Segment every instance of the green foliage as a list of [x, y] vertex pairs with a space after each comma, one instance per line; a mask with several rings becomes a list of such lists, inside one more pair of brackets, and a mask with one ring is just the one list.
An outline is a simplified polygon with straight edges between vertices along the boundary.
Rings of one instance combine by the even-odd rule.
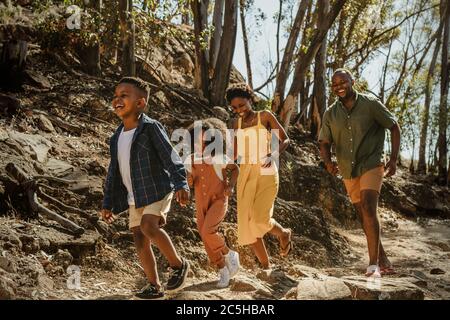
[[23, 15], [22, 9], [23, 8], [18, 5], [17, 6], [13, 5], [11, 1], [9, 0], [5, 3], [6, 4], [0, 3], [0, 23], [3, 24], [23, 23], [27, 23], [29, 22], [27, 18]]
[[[83, 1], [77, 0], [65, 0], [63, 5], [54, 6], [49, 2], [36, 9], [40, 13], [36, 26], [39, 36], [40, 45], [45, 49], [65, 49], [76, 48], [77, 46], [86, 47], [101, 43], [111, 29], [116, 24], [112, 23], [114, 18], [113, 11], [116, 7], [113, 5], [113, 1], [104, 7], [101, 13], [94, 9], [85, 7]], [[80, 15], [80, 28], [68, 28], [67, 21], [75, 18], [78, 12]], [[67, 11], [70, 5], [75, 5], [79, 7], [80, 11]]]
[[[359, 65], [362, 58], [367, 55], [367, 60], [376, 53], [378, 49], [386, 47], [392, 40], [400, 37], [400, 28], [396, 28], [388, 32], [383, 33], [404, 15], [403, 7], [395, 11], [394, 0], [381, 1], [375, 0], [350, 0], [345, 5], [341, 13], [345, 17], [343, 26], [339, 27], [340, 17], [338, 17], [330, 32], [328, 51], [329, 55], [336, 61], [342, 61], [347, 67], [352, 68]], [[338, 43], [339, 39], [343, 40], [343, 50], [338, 52], [337, 49], [342, 43]], [[354, 69], [355, 73], [359, 70]]]
[[263, 99], [258, 99], [260, 100], [253, 104], [253, 109], [254, 109], [258, 111], [266, 110], [270, 111], [271, 109], [271, 104], [272, 100], [271, 99], [267, 100]]

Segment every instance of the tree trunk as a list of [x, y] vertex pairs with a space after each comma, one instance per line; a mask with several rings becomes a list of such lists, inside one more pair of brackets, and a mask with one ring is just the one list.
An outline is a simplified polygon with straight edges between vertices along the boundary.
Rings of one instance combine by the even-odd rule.
[[[418, 162], [417, 173], [422, 174], [426, 174], [426, 142], [428, 133], [429, 113], [431, 104], [433, 81], [435, 69], [441, 43], [441, 39], [442, 27], [438, 32], [438, 34], [431, 62], [429, 68], [426, 80], [425, 89], [425, 97], [424, 108], [422, 116], [422, 121], [420, 133], [419, 150]], [[428, 146], [431, 147], [431, 145]]]
[[[300, 89], [301, 82], [303, 82], [305, 78], [307, 70], [319, 49], [325, 36], [347, 0], [336, 0], [333, 5], [330, 11], [325, 18], [324, 28], [319, 30], [315, 30], [309, 46], [303, 58], [297, 62], [294, 75], [293, 81], [286, 100], [295, 101]], [[280, 113], [280, 117], [283, 124], [284, 128], [288, 127], [290, 122], [290, 118], [292, 114], [292, 108], [296, 103], [284, 103]]]
[[414, 155], [415, 145], [416, 139], [413, 138], [412, 145], [412, 150], [410, 162], [409, 168], [409, 172], [412, 174], [414, 174]]
[[26, 62], [27, 52], [28, 48], [28, 44], [26, 41], [18, 40], [11, 40], [3, 43], [3, 47], [1, 48], [0, 73], [1, 74], [0, 81], [0, 86], [8, 88], [17, 88], [21, 86], [24, 80], [24, 73]]
[[246, 25], [245, 18], [245, 7], [246, 1], [244, 0], [240, 0], [240, 14], [242, 33], [245, 55], [246, 62], [247, 76], [247, 81], [250, 87], [253, 89], [253, 79], [252, 75], [251, 62], [250, 58], [248, 41]]
[[390, 42], [387, 53], [385, 63], [383, 67], [382, 77], [380, 81], [380, 99], [382, 103], [384, 103], [385, 97], [386, 79], [389, 62], [391, 52], [394, 39], [393, 38]]
[[103, 58], [108, 61], [115, 63], [119, 63], [119, 51], [120, 45], [116, 35], [118, 34], [119, 30], [120, 23], [118, 14], [118, 2], [114, 0], [102, 0], [103, 6], [108, 8], [108, 10], [112, 10], [116, 13], [112, 17], [110, 29], [109, 27], [104, 37], [102, 37], [102, 41], [100, 49], [100, 53]]
[[220, 47], [220, 40], [222, 36], [223, 22], [224, 0], [216, 0], [214, 6], [213, 21], [212, 21], [214, 29], [210, 42], [210, 53], [209, 51], [210, 57], [210, 76], [213, 77], [214, 73], [214, 68], [215, 68]]
[[207, 28], [207, 11], [209, 0], [195, 0], [191, 3], [193, 12], [194, 22], [195, 44], [196, 57], [195, 64], [195, 87], [201, 89], [203, 93], [204, 97], [208, 99], [209, 95], [209, 74], [208, 65], [209, 67], [207, 49], [205, 48], [207, 41], [207, 39], [204, 32]]
[[[294, 122], [302, 124], [304, 128], [309, 127], [307, 124], [307, 111], [310, 103], [313, 104], [313, 96], [309, 94], [311, 85], [311, 81], [310, 77], [305, 77], [304, 81], [299, 84], [299, 93], [297, 96], [297, 100], [295, 104], [298, 108], [299, 113], [296, 118]], [[313, 12], [313, 1], [310, 1], [307, 8], [306, 15], [303, 27], [303, 33], [301, 37], [300, 45], [298, 51], [296, 59], [298, 61], [304, 58], [305, 53], [303, 48], [307, 47], [310, 40], [309, 31], [315, 28], [316, 20], [317, 20], [316, 13], [318, 12]], [[307, 70], [310, 71], [310, 68]]]
[[[321, 125], [321, 120], [326, 107], [326, 71], [327, 51], [326, 53], [327, 45], [327, 36], [325, 36], [318, 52], [315, 58], [314, 79], [314, 86], [313, 93], [314, 99], [313, 110], [310, 114], [311, 126], [311, 134], [314, 139], [317, 139]], [[318, 10], [317, 29], [326, 29], [326, 23], [325, 18], [329, 10], [329, 0], [318, 0]]]
[[447, 137], [446, 137], [448, 109], [447, 107], [449, 86], [449, 75], [450, 63], [448, 59], [448, 55], [450, 18], [450, 6], [446, 0], [441, 0], [441, 9], [446, 8], [443, 10], [444, 22], [444, 27], [442, 44], [441, 67], [441, 90], [440, 95], [439, 118], [439, 128], [438, 143], [439, 147], [438, 168], [438, 183], [446, 186], [448, 177], [447, 172]]
[[277, 24], [276, 43], [276, 52], [277, 56], [276, 65], [276, 70], [277, 74], [278, 74], [280, 67], [280, 50], [279, 46], [280, 38], [280, 30], [282, 15], [283, 1], [281, 0], [279, 0], [279, 11], [277, 17]]
[[[78, 53], [82, 62], [82, 67], [84, 72], [91, 75], [97, 76], [101, 75], [100, 54], [100, 39], [98, 36], [96, 43], [87, 45], [81, 47]], [[101, 15], [102, 0], [94, 1], [86, 5], [96, 11], [96, 14]]]
[[190, 20], [189, 11], [190, 13], [189, 7], [190, 9], [189, 2], [190, 1], [185, 1], [183, 4], [182, 2], [183, 10], [181, 18], [181, 23], [186, 25], [190, 25], [191, 24]]
[[344, 63], [343, 61], [344, 51], [344, 45], [345, 27], [347, 18], [346, 13], [344, 8], [340, 13], [337, 34], [336, 45], [334, 61], [333, 66], [333, 71], [341, 67], [343, 67]]
[[236, 40], [237, 26], [238, 2], [237, 0], [228, 0], [225, 4], [225, 11], [223, 33], [221, 39], [219, 52], [211, 88], [211, 96], [210, 103], [213, 105], [225, 105], [225, 92], [228, 85], [230, 76]]
[[136, 76], [135, 53], [135, 27], [134, 20], [132, 16], [132, 4], [133, 0], [119, 0], [119, 15], [121, 35], [122, 49], [122, 76]]
[[427, 163], [428, 170], [428, 174], [433, 174], [435, 170], [434, 171], [433, 164], [434, 154], [432, 146], [433, 144], [435, 133], [435, 131], [432, 127], [431, 130], [429, 137], [428, 144], [429, 148], [428, 153], [428, 165]]
[[301, 0], [294, 22], [293, 26], [288, 39], [283, 56], [276, 82], [275, 90], [274, 95], [274, 99], [272, 105], [272, 110], [274, 113], [278, 113], [280, 105], [284, 99], [284, 94], [289, 73], [292, 62], [297, 41], [308, 5], [308, 0]]

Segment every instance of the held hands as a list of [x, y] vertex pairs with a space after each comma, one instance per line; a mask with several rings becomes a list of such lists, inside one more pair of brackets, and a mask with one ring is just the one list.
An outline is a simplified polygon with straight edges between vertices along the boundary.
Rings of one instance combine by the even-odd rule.
[[234, 191], [234, 187], [230, 186], [232, 185], [228, 185], [225, 187], [224, 194], [224, 195], [229, 197], [230, 196], [232, 195]]
[[106, 209], [102, 209], [100, 213], [102, 218], [106, 223], [111, 224], [115, 219], [113, 214], [110, 210]]
[[326, 169], [331, 175], [335, 176], [339, 173], [339, 169], [336, 162], [332, 161], [325, 164], [326, 168]]
[[396, 172], [397, 163], [396, 159], [391, 158], [386, 164], [385, 167], [385, 175], [383, 176], [388, 177], [393, 176]]
[[177, 190], [175, 194], [176, 200], [180, 205], [180, 206], [185, 207], [189, 201], [189, 191], [188, 191], [184, 189]]
[[189, 187], [193, 187], [194, 183], [194, 180], [192, 174], [188, 173], [187, 176], [187, 180]]

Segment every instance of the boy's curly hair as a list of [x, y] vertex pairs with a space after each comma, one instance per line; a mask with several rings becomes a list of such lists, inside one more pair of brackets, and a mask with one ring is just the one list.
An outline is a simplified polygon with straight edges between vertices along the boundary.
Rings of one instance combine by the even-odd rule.
[[258, 103], [260, 99], [259, 99], [251, 88], [245, 83], [237, 83], [232, 85], [227, 89], [226, 94], [226, 99], [228, 103], [231, 103], [231, 100], [237, 97], [245, 98], [250, 100], [253, 104]]

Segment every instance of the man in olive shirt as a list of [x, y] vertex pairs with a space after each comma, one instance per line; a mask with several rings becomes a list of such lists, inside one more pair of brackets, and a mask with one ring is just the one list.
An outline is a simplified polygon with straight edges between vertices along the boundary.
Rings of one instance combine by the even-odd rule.
[[[335, 175], [339, 172], [343, 179], [349, 196], [355, 207], [361, 221], [367, 239], [369, 255], [369, 266], [366, 273], [367, 276], [378, 276], [394, 272], [392, 266], [386, 255], [380, 239], [380, 227], [377, 215], [377, 207], [383, 176], [389, 177], [395, 174], [400, 142], [400, 129], [394, 117], [381, 102], [369, 96], [356, 92], [353, 88], [354, 81], [350, 72], [346, 69], [337, 69], [333, 75], [332, 80], [332, 90], [338, 97], [337, 101], [325, 111], [319, 136], [321, 156], [329, 173]], [[383, 153], [386, 128], [391, 131], [391, 140], [392, 150], [390, 158], [385, 166], [383, 159]], [[331, 144], [335, 145], [337, 164], [331, 160]]]

